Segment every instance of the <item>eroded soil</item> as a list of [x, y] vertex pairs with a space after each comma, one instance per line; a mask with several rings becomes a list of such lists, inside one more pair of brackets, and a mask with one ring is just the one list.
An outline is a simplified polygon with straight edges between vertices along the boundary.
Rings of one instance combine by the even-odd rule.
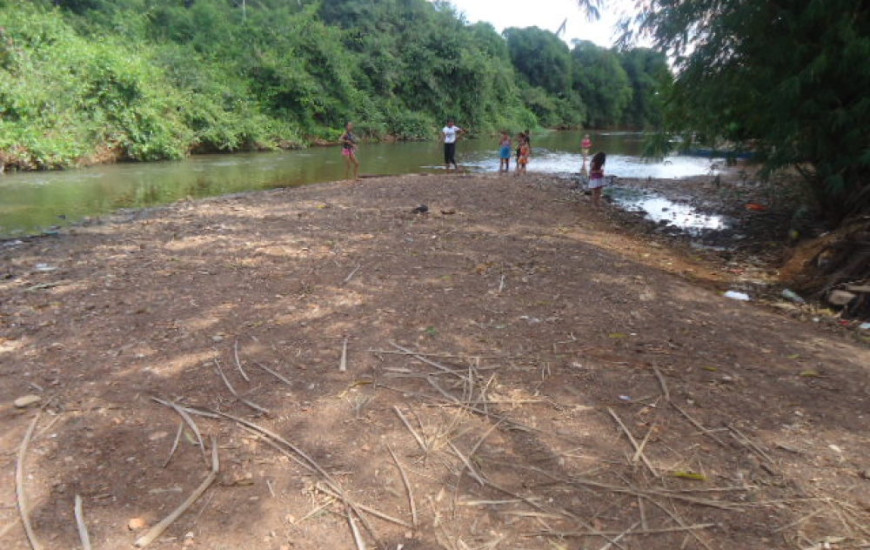
[[[336, 183], [186, 203], [0, 248], [0, 545], [9, 550], [30, 548], [19, 515], [16, 487], [23, 491], [34, 534], [44, 548], [80, 548], [73, 509], [78, 494], [94, 549], [125, 549], [190, 496], [209, 474], [213, 441], [220, 461], [216, 479], [150, 547], [221, 549], [720, 549], [863, 548], [870, 544], [869, 350], [846, 336], [722, 295], [736, 275], [721, 264], [627, 230], [608, 210], [593, 210], [585, 198], [551, 177], [413, 176]], [[42, 398], [35, 406], [16, 408], [12, 401], [29, 393]], [[178, 411], [182, 407], [202, 434], [204, 450]], [[429, 214], [410, 213], [419, 204], [428, 204]]]

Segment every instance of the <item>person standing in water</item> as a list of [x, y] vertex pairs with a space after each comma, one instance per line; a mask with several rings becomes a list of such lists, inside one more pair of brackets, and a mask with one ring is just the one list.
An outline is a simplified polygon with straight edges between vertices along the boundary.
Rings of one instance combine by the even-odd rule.
[[465, 131], [463, 129], [455, 125], [454, 120], [450, 119], [442, 130], [442, 142], [444, 145], [444, 158], [446, 170], [450, 170], [451, 163], [457, 171], [459, 169], [455, 159], [456, 147], [457, 138]]
[[345, 157], [346, 167], [345, 179], [348, 179], [352, 168], [355, 182], [359, 180], [359, 162], [356, 156], [358, 138], [353, 133], [353, 122], [348, 122], [345, 127], [345, 131], [340, 138], [342, 149], [342, 155]]
[[592, 192], [592, 203], [595, 208], [599, 208], [601, 204], [601, 195], [605, 184], [604, 173], [604, 167], [606, 160], [606, 154], [603, 152], [598, 152], [593, 157], [591, 161], [588, 187]]
[[585, 134], [581, 142], [581, 152], [583, 157], [584, 165], [588, 156], [592, 147], [592, 142], [590, 138], [589, 134]]
[[509, 133], [506, 131], [502, 131], [502, 137], [499, 144], [500, 148], [500, 165], [499, 172], [509, 172], [510, 167], [510, 163], [512, 143]]
[[531, 150], [530, 141], [527, 134], [524, 134], [521, 138], [519, 149], [518, 163], [517, 168], [517, 174], [525, 174], [527, 170], [527, 166], [529, 162], [531, 154]]

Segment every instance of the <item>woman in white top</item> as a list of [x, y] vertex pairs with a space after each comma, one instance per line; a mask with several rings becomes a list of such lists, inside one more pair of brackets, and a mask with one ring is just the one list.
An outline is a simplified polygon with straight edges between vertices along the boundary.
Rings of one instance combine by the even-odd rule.
[[442, 130], [442, 141], [444, 145], [444, 159], [446, 168], [449, 172], [451, 163], [458, 171], [458, 166], [455, 159], [456, 143], [458, 136], [465, 132], [463, 129], [455, 125], [453, 119], [447, 121], [447, 125]]

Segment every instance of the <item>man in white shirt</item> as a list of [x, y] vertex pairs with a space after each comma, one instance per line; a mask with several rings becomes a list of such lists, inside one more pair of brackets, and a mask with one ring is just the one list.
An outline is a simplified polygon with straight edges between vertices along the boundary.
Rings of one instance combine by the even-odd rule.
[[458, 136], [465, 132], [464, 130], [454, 124], [454, 120], [450, 119], [447, 124], [442, 130], [442, 141], [444, 145], [444, 158], [446, 169], [449, 172], [451, 163], [458, 171], [458, 166], [455, 159], [456, 143]]

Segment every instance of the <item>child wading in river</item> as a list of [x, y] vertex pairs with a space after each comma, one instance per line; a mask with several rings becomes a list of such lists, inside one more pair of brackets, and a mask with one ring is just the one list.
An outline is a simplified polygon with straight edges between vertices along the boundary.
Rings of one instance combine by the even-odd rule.
[[531, 149], [529, 139], [522, 135], [518, 152], [518, 163], [517, 170], [518, 174], [522, 174], [526, 173], [528, 163], [529, 163], [531, 153]]
[[599, 208], [601, 204], [601, 197], [603, 188], [605, 184], [604, 173], [604, 167], [606, 160], [606, 154], [603, 152], [598, 152], [593, 157], [591, 161], [590, 167], [588, 188], [592, 191], [592, 203], [595, 208]]
[[502, 137], [499, 144], [500, 148], [500, 165], [499, 172], [508, 172], [510, 168], [510, 161], [512, 149], [512, 143], [508, 132], [502, 132]]
[[357, 138], [353, 133], [353, 122], [347, 122], [345, 131], [340, 138], [342, 149], [342, 155], [345, 157], [346, 167], [345, 179], [348, 179], [351, 171], [353, 169], [354, 180], [359, 180], [359, 162], [356, 156], [357, 142]]

